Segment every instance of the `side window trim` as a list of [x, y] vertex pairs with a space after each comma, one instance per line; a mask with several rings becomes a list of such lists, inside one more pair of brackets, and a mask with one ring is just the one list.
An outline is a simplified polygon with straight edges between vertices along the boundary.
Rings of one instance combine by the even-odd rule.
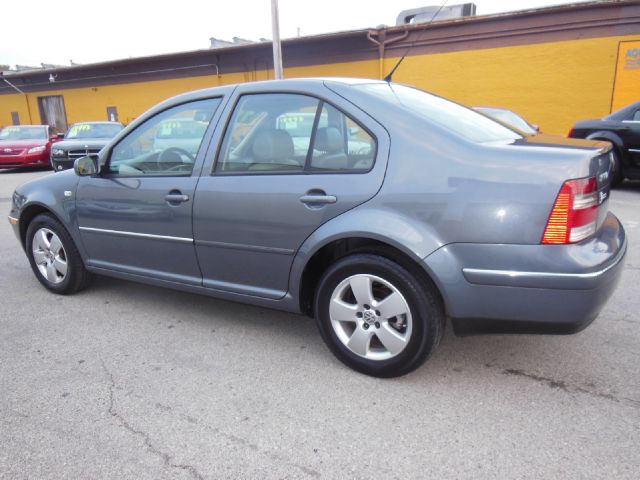
[[303, 173], [309, 173], [313, 156], [313, 152], [315, 147], [315, 143], [318, 126], [322, 112], [325, 102], [321, 99], [317, 99], [319, 100], [314, 119], [311, 132], [309, 145], [303, 169]]
[[[206, 142], [210, 141], [213, 132], [217, 124], [214, 120], [224, 106], [225, 93], [216, 95], [188, 100], [183, 102], [168, 106], [143, 120], [124, 136], [117, 141], [108, 151], [105, 161], [101, 169], [101, 176], [107, 178], [118, 178], [122, 177], [131, 178], [151, 178], [181, 176], [200, 176], [201, 171], [196, 169], [198, 161], [206, 152], [208, 148], [203, 148]], [[122, 175], [109, 171], [113, 150], [119, 145], [133, 134], [138, 128], [160, 115], [174, 108], [193, 103], [208, 100], [219, 100], [218, 104], [215, 108], [210, 119], [197, 151], [196, 156], [196, 161], [190, 175], [145, 174], [139, 175]]]
[[[285, 175], [308, 175], [331, 174], [343, 174], [352, 175], [365, 174], [371, 172], [374, 168], [378, 160], [379, 148], [379, 141], [377, 135], [367, 126], [361, 121], [323, 97], [309, 92], [289, 91], [270, 91], [251, 92], [239, 93], [234, 100], [232, 105], [227, 114], [218, 143], [215, 148], [214, 154], [215, 156], [209, 172], [209, 176], [262, 176]], [[249, 171], [229, 172], [225, 173], [218, 170], [223, 143], [228, 132], [235, 112], [242, 98], [242, 97], [256, 95], [267, 95], [270, 94], [285, 94], [300, 95], [315, 98], [319, 103], [319, 107], [322, 108], [327, 105], [332, 107], [355, 123], [367, 133], [373, 139], [373, 158], [370, 167], [366, 170], [328, 170], [324, 171], [312, 170], [310, 166], [317, 129], [316, 119], [319, 124], [321, 109], [316, 112], [316, 117], [314, 117], [314, 126], [312, 130], [312, 136], [313, 144], [311, 141], [303, 169], [300, 171], [288, 172], [290, 171], [277, 171], [253, 172]]]

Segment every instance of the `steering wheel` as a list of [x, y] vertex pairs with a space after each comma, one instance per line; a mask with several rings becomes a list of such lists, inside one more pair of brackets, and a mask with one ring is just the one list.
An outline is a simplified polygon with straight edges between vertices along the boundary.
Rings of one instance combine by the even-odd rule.
[[170, 147], [163, 150], [159, 155], [156, 162], [161, 170], [163, 166], [162, 163], [171, 161], [170, 157], [167, 158], [170, 153], [177, 154], [180, 158], [180, 162], [183, 163], [181, 156], [184, 155], [193, 163], [195, 163], [195, 157], [191, 153], [184, 149], [176, 147]]

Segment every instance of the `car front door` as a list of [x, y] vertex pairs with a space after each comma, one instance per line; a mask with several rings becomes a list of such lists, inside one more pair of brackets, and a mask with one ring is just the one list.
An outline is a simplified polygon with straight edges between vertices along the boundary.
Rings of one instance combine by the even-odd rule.
[[[105, 167], [99, 176], [81, 177], [76, 194], [76, 201], [80, 234], [89, 258], [88, 266], [176, 282], [201, 285], [202, 277], [195, 254], [192, 226], [192, 212], [194, 193], [204, 156], [200, 148], [210, 124], [215, 122], [217, 108], [221, 102], [221, 98], [208, 98], [180, 104], [161, 111], [140, 124], [110, 149]], [[153, 141], [159, 136], [164, 139], [161, 148]]]
[[237, 88], [224, 114], [229, 119], [225, 130], [216, 132], [212, 144], [211, 160], [205, 166], [197, 189], [194, 207], [194, 237], [205, 286], [214, 289], [275, 299], [283, 297], [287, 293], [290, 268], [296, 252], [308, 236], [322, 224], [373, 197], [382, 185], [389, 149], [389, 135], [378, 123], [337, 96], [322, 99], [319, 95], [274, 91], [263, 93], [252, 91], [250, 85]]

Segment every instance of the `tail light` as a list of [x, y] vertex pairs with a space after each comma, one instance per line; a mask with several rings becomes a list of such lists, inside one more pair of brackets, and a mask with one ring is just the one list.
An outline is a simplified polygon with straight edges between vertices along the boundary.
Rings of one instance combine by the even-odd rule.
[[564, 183], [557, 197], [547, 223], [542, 240], [542, 244], [566, 244], [579, 242], [595, 233], [597, 222], [599, 201], [597, 184], [595, 176], [587, 178], [569, 180]]
[[571, 128], [567, 135], [568, 138], [571, 138], [573, 136], [574, 132], [574, 128]]

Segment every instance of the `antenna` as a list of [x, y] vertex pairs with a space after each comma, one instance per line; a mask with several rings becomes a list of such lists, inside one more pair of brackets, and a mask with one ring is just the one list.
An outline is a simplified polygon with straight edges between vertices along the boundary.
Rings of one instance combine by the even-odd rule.
[[[404, 60], [409, 51], [413, 48], [416, 43], [417, 43], [418, 39], [416, 38], [407, 48], [402, 56], [387, 76], [384, 77], [384, 81], [388, 83], [392, 82], [392, 77], [395, 72]], [[431, 24], [436, 18], [440, 12], [444, 7], [447, 4], [448, 0], [445, 0], [440, 7], [436, 12], [431, 19], [425, 26], [425, 27]]]

